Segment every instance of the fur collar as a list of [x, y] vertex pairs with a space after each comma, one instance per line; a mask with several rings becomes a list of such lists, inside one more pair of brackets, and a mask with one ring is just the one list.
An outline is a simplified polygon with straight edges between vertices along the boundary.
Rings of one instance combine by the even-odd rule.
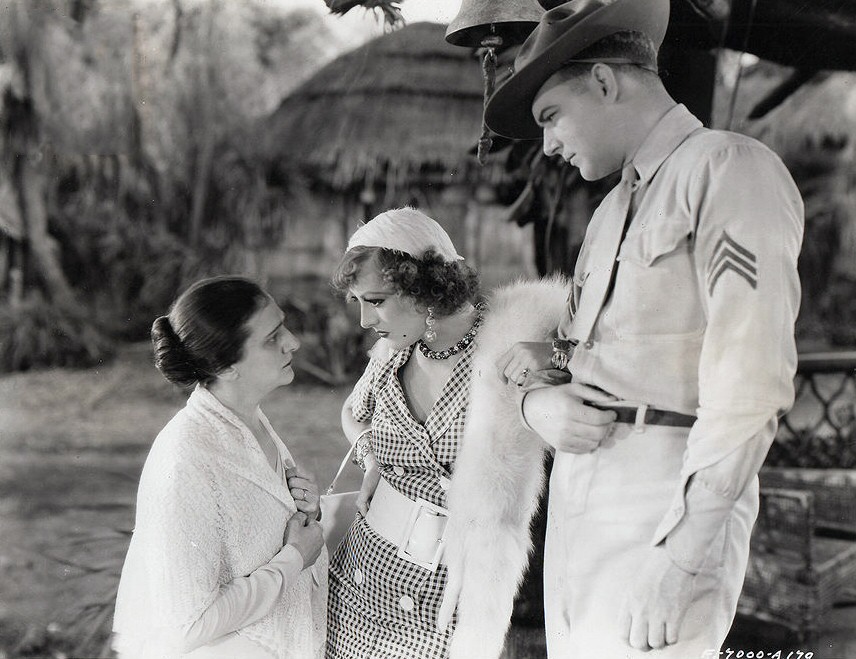
[[449, 570], [449, 579], [439, 617], [439, 624], [444, 627], [457, 607], [457, 623], [451, 646], [451, 659], [492, 658], [500, 656], [510, 620], [514, 598], [528, 563], [531, 542], [529, 526], [544, 483], [543, 462], [546, 445], [535, 435], [523, 427], [518, 414], [518, 394], [516, 386], [503, 383], [496, 366], [499, 357], [517, 341], [547, 341], [554, 335], [566, 306], [570, 287], [564, 278], [554, 278], [540, 281], [520, 282], [497, 290], [489, 301], [489, 310], [478, 336], [473, 361], [469, 411], [459, 456], [456, 461], [447, 500], [451, 512], [445, 554]]

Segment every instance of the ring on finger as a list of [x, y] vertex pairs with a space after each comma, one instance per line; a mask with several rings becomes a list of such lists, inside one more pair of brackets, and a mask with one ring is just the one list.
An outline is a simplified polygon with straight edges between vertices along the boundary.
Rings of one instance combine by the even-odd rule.
[[517, 386], [519, 387], [523, 386], [529, 374], [530, 370], [528, 367], [522, 370], [520, 377], [516, 382]]

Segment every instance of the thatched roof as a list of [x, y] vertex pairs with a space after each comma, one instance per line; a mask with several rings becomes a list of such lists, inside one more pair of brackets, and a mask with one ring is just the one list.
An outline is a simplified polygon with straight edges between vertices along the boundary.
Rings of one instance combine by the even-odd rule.
[[808, 158], [828, 157], [830, 165], [856, 162], [856, 73], [846, 72], [821, 73], [802, 85], [779, 105], [760, 119], [752, 120], [744, 118], [753, 106], [763, 99], [790, 74], [790, 70], [761, 62], [741, 83], [738, 91], [739, 99], [737, 106], [735, 128], [762, 140], [787, 160], [800, 160]]
[[475, 160], [467, 152], [478, 139], [481, 128], [483, 83], [480, 65], [469, 50], [445, 43], [443, 24], [415, 23], [378, 38], [334, 60], [286, 98], [275, 113], [261, 125], [260, 139], [270, 160], [313, 172], [338, 189], [378, 178], [399, 183], [420, 171], [433, 170], [462, 175]]
[[798, 90], [784, 103], [754, 128], [760, 137], [783, 155], [800, 153], [807, 149], [839, 152], [852, 162], [856, 143], [856, 74], [840, 72], [830, 75], [821, 81], [806, 84]]

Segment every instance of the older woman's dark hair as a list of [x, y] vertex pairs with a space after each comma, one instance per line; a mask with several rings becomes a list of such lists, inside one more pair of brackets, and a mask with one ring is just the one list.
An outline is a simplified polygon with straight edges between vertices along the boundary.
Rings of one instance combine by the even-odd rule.
[[246, 325], [253, 314], [267, 304], [269, 297], [259, 285], [247, 278], [234, 276], [222, 276], [200, 280], [192, 285], [174, 302], [168, 315], [157, 318], [152, 326], [151, 335], [155, 357], [155, 365], [167, 380], [182, 386], [189, 386], [196, 383], [209, 384], [221, 372], [241, 359], [245, 342], [249, 335]]
[[437, 316], [451, 315], [466, 303], [475, 301], [479, 293], [479, 285], [477, 273], [462, 261], [448, 262], [431, 249], [418, 258], [402, 252], [378, 247], [358, 246], [346, 252], [332, 277], [332, 286], [342, 294], [346, 294], [365, 267], [374, 267], [382, 280], [393, 286], [396, 292], [412, 298], [418, 306], [423, 308], [432, 307]]

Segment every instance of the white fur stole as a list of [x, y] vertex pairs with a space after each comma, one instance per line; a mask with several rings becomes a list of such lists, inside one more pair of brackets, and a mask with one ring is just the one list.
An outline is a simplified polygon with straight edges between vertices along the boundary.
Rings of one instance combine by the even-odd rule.
[[540, 281], [521, 282], [499, 289], [491, 296], [484, 324], [479, 332], [473, 360], [469, 409], [460, 452], [455, 464], [447, 499], [450, 515], [445, 555], [449, 570], [449, 579], [439, 617], [440, 626], [445, 628], [457, 605], [458, 619], [450, 650], [451, 659], [492, 659], [500, 656], [510, 621], [514, 598], [527, 565], [531, 548], [530, 525], [544, 481], [543, 464], [545, 445], [541, 439], [523, 427], [518, 414], [516, 386], [503, 382], [497, 367], [499, 357], [518, 341], [545, 341], [554, 335], [564, 311], [570, 289], [567, 281], [559, 277]]

